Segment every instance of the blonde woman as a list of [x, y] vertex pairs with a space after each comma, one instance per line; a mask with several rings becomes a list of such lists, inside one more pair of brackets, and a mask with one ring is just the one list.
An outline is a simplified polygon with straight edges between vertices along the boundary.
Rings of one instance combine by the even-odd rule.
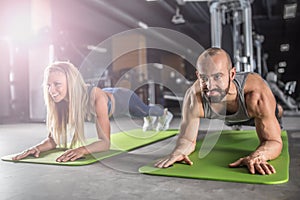
[[[84, 156], [84, 155], [108, 150], [110, 147], [110, 116], [129, 115], [144, 118], [144, 123], [143, 130], [147, 131], [154, 123], [157, 116], [158, 118], [157, 130], [166, 130], [173, 116], [169, 111], [158, 106], [150, 106], [146, 105], [130, 90], [122, 88], [107, 88], [101, 89], [97, 87], [87, 87], [80, 73], [76, 67], [68, 62], [55, 62], [46, 68], [44, 74], [44, 98], [47, 109], [47, 119], [46, 123], [49, 133], [48, 137], [39, 144], [24, 151], [14, 157], [13, 160], [19, 160], [31, 155], [39, 157], [40, 153], [53, 149], [57, 147], [70, 148], [55, 160], [61, 162], [73, 161]], [[94, 116], [97, 131], [98, 141], [84, 146], [85, 137], [84, 136], [84, 120], [90, 120]]]

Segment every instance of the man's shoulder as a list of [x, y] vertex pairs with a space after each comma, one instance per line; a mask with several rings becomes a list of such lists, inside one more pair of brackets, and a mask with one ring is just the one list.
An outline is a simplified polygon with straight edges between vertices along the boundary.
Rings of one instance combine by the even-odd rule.
[[193, 85], [192, 85], [188, 88], [186, 92], [185, 97], [186, 101], [188, 99], [197, 99], [199, 102], [199, 99], [201, 95], [201, 90], [200, 85], [198, 80], [194, 82]]
[[262, 78], [258, 73], [252, 72], [237, 72], [236, 74], [236, 78], [245, 77], [243, 78], [247, 80], [246, 81], [252, 80], [251, 81], [251, 82], [254, 81], [254, 82], [260, 80], [262, 80]]
[[197, 91], [194, 85], [192, 85], [186, 92], [185, 99], [184, 97], [183, 109], [182, 111], [185, 116], [191, 116], [199, 118], [203, 115], [202, 106], [202, 101], [200, 92], [197, 92]]
[[188, 90], [194, 94], [200, 93], [201, 91], [200, 83], [199, 80], [196, 80]]
[[244, 92], [245, 99], [247, 106], [248, 109], [254, 109], [259, 105], [263, 106], [261, 105], [267, 106], [267, 105], [273, 97], [272, 93], [269, 87], [262, 77], [260, 75], [256, 74], [251, 74], [245, 85]]
[[245, 94], [250, 93], [259, 93], [264, 92], [265, 89], [269, 87], [268, 86], [264, 80], [259, 74], [255, 73], [249, 73], [246, 80], [244, 88], [244, 92]]

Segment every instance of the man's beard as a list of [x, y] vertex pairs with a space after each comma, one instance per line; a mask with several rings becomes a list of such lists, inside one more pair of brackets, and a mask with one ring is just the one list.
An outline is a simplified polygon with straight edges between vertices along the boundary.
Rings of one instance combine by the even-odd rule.
[[[210, 90], [205, 90], [204, 93], [205, 97], [206, 96], [210, 103], [220, 103], [228, 93], [229, 91], [230, 85], [230, 81], [229, 79], [228, 86], [226, 89], [222, 90], [221, 88], [217, 88], [209, 91]], [[207, 92], [214, 92], [214, 91], [219, 93], [219, 95], [209, 96], [208, 97]]]

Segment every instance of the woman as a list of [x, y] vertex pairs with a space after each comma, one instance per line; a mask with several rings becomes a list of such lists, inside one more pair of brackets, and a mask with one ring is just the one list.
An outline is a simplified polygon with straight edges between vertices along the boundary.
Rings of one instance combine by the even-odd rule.
[[[24, 151], [12, 158], [15, 160], [19, 160], [31, 155], [39, 157], [40, 153], [46, 151], [59, 147], [68, 147], [68, 139], [71, 139], [70, 144], [70, 149], [66, 151], [55, 160], [59, 162], [73, 161], [84, 156], [84, 155], [108, 150], [110, 147], [110, 125], [109, 116], [129, 115], [139, 117], [144, 117], [144, 123], [143, 130], [146, 131], [154, 124], [156, 117], [159, 117], [156, 131], [168, 129], [171, 120], [173, 116], [169, 111], [158, 106], [147, 106], [141, 101], [133, 91], [122, 88], [104, 88], [103, 90], [97, 87], [87, 87], [80, 73], [76, 67], [68, 62], [55, 62], [46, 68], [44, 74], [44, 98], [47, 109], [47, 119], [46, 123], [49, 133], [48, 137], [39, 144]], [[90, 120], [94, 116], [99, 141], [83, 146], [85, 141], [84, 132], [84, 123], [85, 119]], [[68, 138], [71, 134], [71, 138]]]

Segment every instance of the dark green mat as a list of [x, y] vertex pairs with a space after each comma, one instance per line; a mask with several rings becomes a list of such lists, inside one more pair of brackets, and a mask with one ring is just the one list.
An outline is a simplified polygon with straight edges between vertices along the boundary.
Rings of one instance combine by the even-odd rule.
[[[229, 168], [227, 164], [234, 162], [239, 158], [247, 155], [255, 150], [259, 142], [255, 131], [223, 131], [220, 137], [210, 153], [209, 153], [203, 158], [199, 159], [199, 150], [203, 140], [197, 142], [196, 151], [191, 154], [190, 159], [195, 163], [191, 166], [181, 163], [176, 163], [171, 167], [164, 169], [160, 169], [153, 167], [153, 163], [142, 167], [138, 170], [143, 173], [154, 175], [169, 176], [189, 178], [213, 180], [237, 182], [264, 184], [278, 184], [288, 182], [289, 176], [289, 164], [288, 141], [286, 131], [282, 131], [283, 147], [282, 154], [276, 159], [269, 162], [275, 167], [277, 173], [270, 175], [257, 175], [259, 174], [251, 175], [246, 167], [236, 168]], [[214, 133], [209, 136], [213, 137], [215, 133]]]
[[[85, 165], [90, 164], [109, 157], [120, 154], [124, 152], [132, 150], [167, 138], [168, 138], [177, 134], [179, 130], [170, 130], [158, 132], [150, 131], [144, 132], [140, 129], [136, 129], [128, 131], [117, 133], [111, 135], [111, 150], [104, 152], [91, 154], [84, 157], [78, 160], [70, 162], [62, 162], [60, 163], [55, 161], [57, 157], [59, 157], [64, 151], [64, 149], [56, 149], [46, 152], [41, 153], [39, 158], [37, 158], [30, 156], [24, 159], [18, 161], [14, 161], [11, 159], [15, 154], [10, 155], [0, 158], [5, 161], [19, 162], [34, 163], [44, 164], [63, 165], [69, 165], [74, 166]], [[95, 141], [95, 139], [89, 139], [88, 143]]]

